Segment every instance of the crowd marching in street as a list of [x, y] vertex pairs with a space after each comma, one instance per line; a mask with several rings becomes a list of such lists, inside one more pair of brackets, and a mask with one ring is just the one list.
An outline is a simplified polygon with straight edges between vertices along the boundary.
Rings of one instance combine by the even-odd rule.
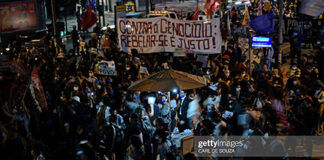
[[[0, 142], [1, 159], [89, 159], [132, 159], [136, 160], [161, 159], [176, 159], [181, 150], [173, 145], [171, 134], [187, 132], [192, 135], [214, 136], [233, 135], [241, 136], [258, 135], [323, 135], [324, 86], [323, 81], [323, 61], [321, 48], [314, 47], [311, 54], [304, 54], [294, 46], [299, 37], [290, 34], [292, 49], [291, 65], [286, 69], [269, 67], [266, 56], [251, 66], [252, 70], [250, 75], [249, 58], [241, 49], [237, 40], [240, 36], [240, 24], [236, 24], [232, 31], [227, 33], [233, 40], [228, 40], [227, 47], [222, 47], [222, 54], [207, 55], [205, 60], [196, 54], [188, 54], [184, 57], [175, 57], [170, 53], [140, 54], [136, 49], [129, 53], [119, 51], [116, 41], [116, 32], [109, 28], [102, 34], [98, 28], [91, 35], [91, 40], [85, 43], [85, 37], [80, 36], [75, 26], [71, 34], [73, 49], [67, 51], [65, 46], [49, 33], [44, 34], [44, 47], [28, 46], [24, 47], [19, 38], [12, 42], [4, 54], [9, 57], [10, 63], [19, 66], [18, 72], [11, 75], [11, 88], [10, 99], [0, 98], [0, 134]], [[129, 92], [128, 87], [136, 81], [157, 72], [169, 68], [208, 78], [208, 86], [193, 90], [173, 90], [168, 98], [168, 93], [158, 92]], [[115, 67], [114, 75], [99, 75], [98, 62], [107, 61]], [[192, 154], [186, 154], [183, 159], [196, 159]], [[155, 103], [149, 103], [148, 99], [152, 96], [156, 98]], [[299, 55], [295, 61], [295, 54]]]

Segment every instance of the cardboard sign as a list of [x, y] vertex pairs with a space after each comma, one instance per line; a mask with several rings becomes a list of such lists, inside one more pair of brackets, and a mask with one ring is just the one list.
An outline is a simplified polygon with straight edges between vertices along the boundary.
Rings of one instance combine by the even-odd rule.
[[98, 69], [98, 74], [100, 75], [115, 76], [116, 76], [115, 65], [114, 61], [102, 61], [98, 63], [99, 71]]
[[155, 18], [129, 19], [118, 18], [117, 22], [118, 32], [119, 46], [123, 52], [129, 52], [133, 49], [137, 49], [139, 53], [174, 52], [177, 48], [184, 49], [189, 53], [214, 54], [221, 52], [221, 46], [222, 40], [220, 30], [220, 18], [214, 18], [209, 21], [205, 22], [201, 21], [184, 21], [175, 19], [171, 19], [166, 17], [157, 17]]

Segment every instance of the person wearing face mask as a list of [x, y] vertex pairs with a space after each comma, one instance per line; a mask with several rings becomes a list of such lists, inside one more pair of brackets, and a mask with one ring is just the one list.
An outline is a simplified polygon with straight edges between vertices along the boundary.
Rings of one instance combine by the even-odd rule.
[[225, 69], [223, 76], [220, 76], [222, 77], [218, 80], [221, 82], [223, 82], [228, 86], [230, 86], [233, 82], [233, 78], [231, 77], [231, 73], [229, 69]]
[[305, 90], [304, 89], [300, 83], [300, 78], [299, 78], [295, 76], [296, 77], [290, 78], [289, 78], [287, 82], [286, 89], [288, 91], [289, 95], [289, 103], [291, 104], [295, 103], [295, 102], [298, 98], [296, 97], [300, 96], [301, 91]]
[[168, 129], [169, 123], [170, 122], [169, 107], [166, 96], [165, 95], [161, 95], [159, 99], [158, 97], [154, 104], [150, 104], [152, 105], [151, 110], [153, 110], [153, 112], [149, 113], [150, 118], [151, 116], [151, 121], [153, 121], [153, 124], [156, 124], [156, 120], [158, 119], [162, 119], [164, 123], [164, 125], [163, 123], [164, 129]]
[[73, 90], [71, 91], [69, 97], [70, 95], [70, 99], [71, 98], [75, 96], [82, 97], [82, 95], [80, 91], [81, 91], [81, 87], [76, 83], [74, 83], [73, 86]]
[[235, 95], [237, 100], [239, 100], [241, 97], [241, 85], [237, 85], [235, 89], [235, 94], [233, 95]]
[[89, 76], [90, 77], [86, 78], [86, 81], [91, 84], [92, 84], [93, 87], [96, 88], [96, 85], [94, 84], [96, 84], [98, 80], [97, 77], [95, 77], [94, 73], [91, 69], [89, 72]]
[[180, 103], [180, 107], [182, 105], [186, 96], [186, 95], [184, 91], [180, 91], [179, 98], [181, 99]]
[[169, 117], [170, 119], [169, 105], [167, 101], [167, 97], [166, 96], [162, 96], [160, 104], [159, 102], [158, 105], [161, 115], [160, 114], [160, 119], [161, 117], [164, 121], [166, 129], [167, 128], [169, 127], [167, 127], [170, 121]]

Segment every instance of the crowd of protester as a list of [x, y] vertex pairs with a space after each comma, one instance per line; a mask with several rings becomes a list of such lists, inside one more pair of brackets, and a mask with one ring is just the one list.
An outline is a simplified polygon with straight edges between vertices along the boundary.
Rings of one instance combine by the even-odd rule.
[[[67, 52], [65, 46], [47, 33], [44, 37], [44, 47], [24, 47], [18, 40], [9, 46], [10, 50], [6, 54], [12, 62], [21, 64], [26, 70], [26, 74], [19, 73], [12, 75], [15, 80], [11, 83], [16, 86], [11, 100], [1, 99], [0, 124], [1, 141], [0, 148], [2, 159], [92, 159], [127, 159], [175, 159], [180, 153], [174, 152], [174, 148], [170, 141], [169, 133], [175, 130], [182, 132], [189, 128], [196, 135], [240, 135], [244, 136], [253, 135], [318, 135], [323, 132], [323, 111], [324, 105], [323, 64], [320, 51], [315, 49], [312, 55], [302, 55], [298, 64], [293, 61], [289, 70], [268, 68], [264, 60], [259, 63], [253, 63], [251, 77], [249, 70], [249, 61], [247, 56], [243, 54], [237, 43], [229, 43], [227, 48], [223, 50], [223, 54], [209, 55], [206, 64], [197, 60], [197, 55], [188, 54], [184, 57], [173, 57], [172, 53], [140, 54], [135, 50], [130, 53], [121, 52], [117, 49], [115, 32], [109, 29], [98, 42], [98, 34], [92, 33], [90, 41], [84, 42], [85, 38], [76, 31], [72, 31], [73, 49]], [[208, 86], [198, 89], [172, 92], [170, 97], [165, 93], [145, 92], [128, 92], [128, 87], [137, 80], [166, 68], [170, 68], [208, 78]], [[28, 90], [30, 82], [30, 72], [37, 67], [46, 98], [48, 109], [38, 107]], [[116, 66], [116, 76], [107, 76], [99, 75], [97, 63], [103, 60], [113, 61]], [[110, 47], [104, 49], [103, 55], [98, 53], [99, 41], [106, 44]], [[148, 99], [153, 96], [157, 98], [154, 104], [149, 104]], [[145, 73], [139, 71], [142, 66], [148, 68]], [[186, 154], [185, 159], [195, 158]]]

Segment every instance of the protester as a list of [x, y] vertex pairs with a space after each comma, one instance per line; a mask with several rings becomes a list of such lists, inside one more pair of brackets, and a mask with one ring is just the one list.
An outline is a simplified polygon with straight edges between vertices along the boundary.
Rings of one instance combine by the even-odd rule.
[[79, 44], [78, 45], [79, 34], [78, 36], [78, 31], [76, 30], [76, 26], [73, 26], [73, 30], [72, 30], [71, 34], [73, 45], [73, 50], [76, 51], [77, 51], [77, 48]]

